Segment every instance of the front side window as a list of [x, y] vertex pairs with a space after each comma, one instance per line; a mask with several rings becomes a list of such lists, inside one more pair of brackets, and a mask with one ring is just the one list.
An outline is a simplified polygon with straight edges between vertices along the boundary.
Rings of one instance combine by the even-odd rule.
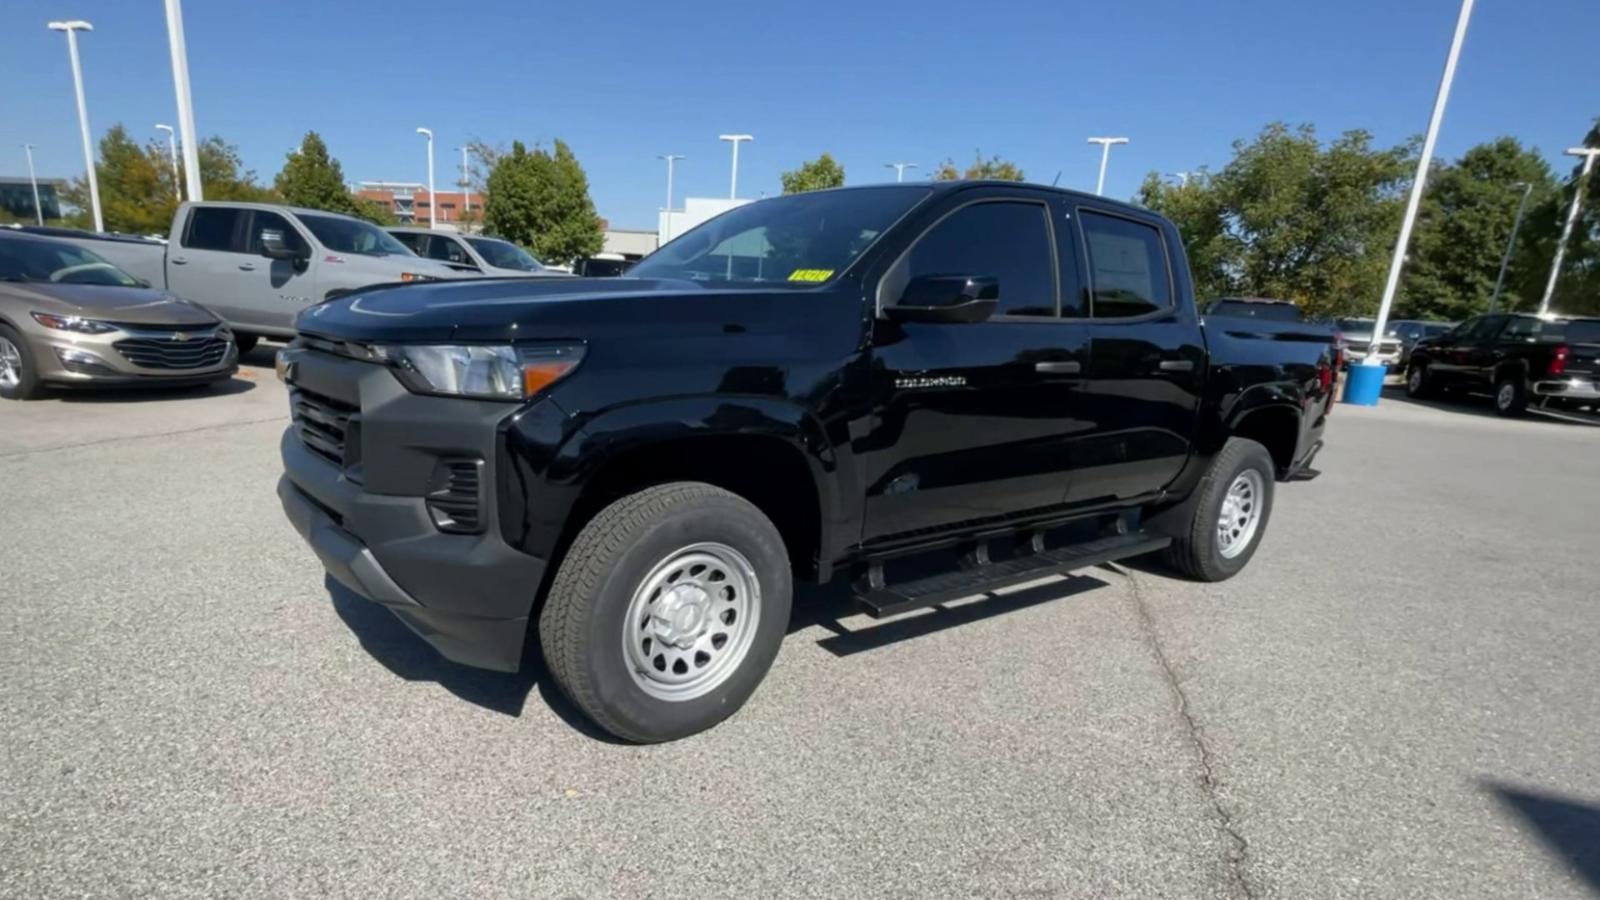
[[1091, 315], [1096, 318], [1131, 318], [1163, 310], [1171, 306], [1171, 288], [1164, 245], [1159, 231], [1151, 226], [1125, 219], [1084, 211], [1080, 218], [1089, 254], [1093, 287], [1093, 305]]
[[999, 292], [998, 315], [1054, 316], [1056, 312], [1056, 288], [1047, 207], [1037, 202], [980, 202], [961, 208], [943, 219], [917, 240], [910, 253], [908, 275], [912, 278], [936, 275], [990, 276], [998, 280]]
[[528, 271], [541, 271], [544, 267], [540, 261], [521, 247], [504, 240], [489, 238], [468, 238], [469, 242], [491, 267]]
[[0, 239], [0, 281], [23, 282], [48, 282], [72, 284], [87, 284], [120, 287], [137, 287], [140, 282], [92, 252], [72, 244], [53, 241]]
[[341, 217], [298, 213], [300, 219], [324, 247], [333, 252], [375, 256], [399, 255], [410, 256], [410, 251], [387, 232], [369, 223], [358, 220]]
[[275, 230], [281, 233], [287, 245], [302, 252], [306, 250], [303, 239], [298, 231], [281, 215], [268, 211], [254, 211], [245, 252], [259, 255], [262, 251], [261, 235], [264, 231]]
[[638, 263], [629, 273], [633, 277], [687, 280], [710, 286], [757, 283], [767, 286], [813, 287], [841, 273], [901, 217], [930, 193], [929, 188], [913, 185], [889, 185], [878, 187], [810, 192], [762, 200], [736, 207], [683, 234]]
[[195, 207], [191, 210], [188, 228], [183, 240], [183, 246], [199, 250], [235, 251], [234, 239], [239, 219], [244, 210], [225, 207]]

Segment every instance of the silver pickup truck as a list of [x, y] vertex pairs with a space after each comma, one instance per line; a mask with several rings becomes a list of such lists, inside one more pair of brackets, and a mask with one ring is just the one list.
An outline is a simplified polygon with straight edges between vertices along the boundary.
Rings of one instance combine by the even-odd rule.
[[472, 277], [436, 261], [420, 258], [383, 229], [361, 220], [333, 213], [269, 204], [229, 202], [184, 203], [177, 209], [168, 241], [57, 232], [52, 234], [91, 250], [133, 276], [214, 311], [232, 327], [241, 352], [247, 352], [259, 337], [287, 338], [293, 335], [293, 317], [307, 306], [373, 284]]

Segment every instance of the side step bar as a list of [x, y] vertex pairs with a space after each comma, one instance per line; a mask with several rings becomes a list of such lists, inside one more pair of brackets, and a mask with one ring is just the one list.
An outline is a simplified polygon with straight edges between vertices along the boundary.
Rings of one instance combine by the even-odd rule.
[[[954, 571], [893, 585], [881, 584], [881, 570], [875, 571], [856, 598], [859, 603], [872, 618], [884, 618], [917, 609], [936, 605], [1111, 561], [1142, 555], [1163, 549], [1171, 543], [1171, 537], [1137, 533], [1117, 535]], [[986, 559], [986, 554], [979, 553], [977, 559]]]

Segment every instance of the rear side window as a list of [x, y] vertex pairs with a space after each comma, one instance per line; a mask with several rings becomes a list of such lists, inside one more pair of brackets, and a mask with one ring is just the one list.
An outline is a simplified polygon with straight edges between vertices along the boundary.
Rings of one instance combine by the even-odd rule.
[[238, 250], [234, 243], [237, 226], [242, 210], [234, 208], [218, 207], [196, 207], [191, 210], [189, 224], [182, 244], [187, 248], [226, 251]]
[[998, 279], [1000, 295], [996, 315], [1056, 316], [1055, 266], [1046, 207], [1039, 203], [1012, 201], [976, 203], [953, 212], [920, 237], [909, 258], [909, 277], [936, 275], [994, 276]]
[[414, 233], [404, 232], [391, 232], [393, 237], [413, 252], [420, 254], [422, 244], [423, 236]]
[[1171, 288], [1164, 245], [1159, 231], [1151, 226], [1129, 220], [1084, 211], [1080, 218], [1088, 250], [1093, 288], [1091, 316], [1097, 318], [1131, 318], [1163, 310], [1171, 306]]

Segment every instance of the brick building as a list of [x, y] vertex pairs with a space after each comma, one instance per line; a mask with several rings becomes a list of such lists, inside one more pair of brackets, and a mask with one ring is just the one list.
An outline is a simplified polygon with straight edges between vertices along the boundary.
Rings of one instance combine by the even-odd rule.
[[469, 207], [475, 220], [480, 221], [485, 198], [482, 194], [459, 191], [438, 191], [436, 197], [430, 198], [426, 185], [414, 183], [376, 182], [360, 182], [355, 191], [356, 196], [382, 204], [391, 210], [401, 224], [425, 224], [429, 222], [433, 202], [438, 201], [434, 219], [440, 224], [457, 223]]

